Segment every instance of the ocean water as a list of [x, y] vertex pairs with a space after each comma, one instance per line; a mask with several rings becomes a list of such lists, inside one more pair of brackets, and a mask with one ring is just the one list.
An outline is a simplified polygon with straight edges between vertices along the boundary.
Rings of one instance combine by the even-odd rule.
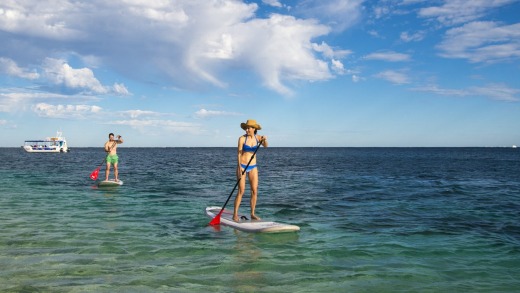
[[[299, 225], [302, 231], [294, 233], [270, 234], [253, 234], [236, 231], [227, 227], [211, 227], [203, 211], [206, 206], [222, 206], [235, 184], [236, 149], [231, 148], [118, 148], [120, 158], [120, 178], [126, 183], [118, 188], [98, 189], [88, 175], [103, 161], [103, 148], [74, 148], [68, 154], [29, 154], [18, 148], [0, 148], [0, 291], [5, 292], [520, 292], [520, 150], [509, 148], [263, 148], [258, 151], [260, 181], [257, 211], [262, 218]], [[247, 191], [240, 210], [245, 213], [250, 212]]]

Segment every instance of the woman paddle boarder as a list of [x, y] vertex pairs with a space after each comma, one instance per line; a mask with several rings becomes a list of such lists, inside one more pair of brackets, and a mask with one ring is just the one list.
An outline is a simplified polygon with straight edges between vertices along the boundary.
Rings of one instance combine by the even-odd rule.
[[237, 222], [239, 221], [238, 214], [239, 207], [245, 190], [246, 175], [249, 179], [251, 194], [250, 204], [251, 208], [251, 220], [261, 220], [255, 213], [255, 209], [257, 200], [258, 180], [258, 169], [256, 163], [256, 158], [252, 157], [259, 146], [262, 145], [266, 148], [268, 146], [267, 137], [258, 135], [256, 131], [261, 130], [261, 126], [254, 120], [248, 120], [244, 123], [241, 123], [241, 128], [246, 131], [245, 135], [239, 137], [238, 142], [238, 154], [237, 177], [239, 183], [237, 196], [234, 203], [233, 221]]

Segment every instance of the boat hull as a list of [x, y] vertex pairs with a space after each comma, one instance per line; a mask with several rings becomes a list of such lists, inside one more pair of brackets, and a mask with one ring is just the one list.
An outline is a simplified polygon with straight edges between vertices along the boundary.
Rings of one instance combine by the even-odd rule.
[[22, 147], [26, 152], [31, 153], [63, 153], [68, 152], [68, 148], [60, 148], [38, 147], [24, 146]]

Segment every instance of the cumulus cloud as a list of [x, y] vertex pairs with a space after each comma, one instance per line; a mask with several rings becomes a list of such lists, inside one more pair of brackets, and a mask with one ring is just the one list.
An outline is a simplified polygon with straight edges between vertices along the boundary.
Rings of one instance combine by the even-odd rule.
[[84, 92], [96, 94], [104, 94], [111, 93], [119, 95], [129, 95], [130, 93], [124, 84], [115, 83], [112, 87], [102, 85], [102, 84], [95, 76], [93, 71], [89, 68], [82, 68], [76, 69], [69, 65], [66, 60], [62, 59], [46, 58], [43, 65], [43, 76], [53, 84], [66, 87], [66, 88], [80, 92]]
[[[14, 44], [4, 45], [0, 50], [0, 55], [18, 54], [22, 59], [25, 52], [36, 52], [40, 55], [51, 56], [57, 52], [88, 58], [93, 58], [103, 65], [116, 70], [122, 75], [141, 81], [148, 81], [149, 75], [159, 78], [178, 88], [199, 89], [202, 84], [223, 87], [229, 86], [224, 73], [235, 68], [243, 68], [249, 70], [261, 78], [265, 86], [281, 94], [292, 94], [287, 84], [294, 80], [315, 81], [333, 78], [335, 72], [331, 70], [333, 55], [336, 66], [340, 59], [341, 50], [329, 52], [325, 56], [313, 46], [313, 39], [326, 35], [331, 31], [330, 27], [309, 19], [299, 19], [292, 16], [273, 14], [264, 19], [254, 17], [258, 4], [227, 0], [220, 1], [200, 0], [158, 1], [109, 1], [95, 0], [84, 2], [65, 0], [55, 0], [51, 6], [46, 2], [26, 0], [21, 2], [7, 2], [0, 4], [0, 29], [24, 41], [24, 52], [20, 52]], [[101, 94], [110, 92], [127, 94], [128, 90], [118, 85], [111, 87], [104, 86], [95, 76], [91, 67], [75, 68], [66, 60], [47, 58], [44, 74], [52, 83], [73, 89]], [[358, 19], [362, 0], [333, 0], [324, 4], [320, 1], [307, 1], [299, 7], [300, 15], [311, 18], [313, 12], [328, 16], [330, 25], [343, 29]], [[279, 6], [281, 1], [265, 1], [270, 5]]]
[[236, 29], [241, 32], [236, 34], [235, 44], [234, 48], [237, 60], [242, 66], [247, 65], [255, 71], [262, 79], [265, 86], [283, 94], [291, 95], [292, 91], [285, 85], [283, 81], [298, 80], [311, 81], [326, 80], [333, 77], [329, 67], [329, 60], [317, 59], [310, 40], [314, 38], [328, 33], [329, 29], [313, 20], [303, 20], [290, 16], [274, 14], [267, 19], [255, 19]]
[[97, 114], [101, 112], [102, 108], [97, 106], [83, 105], [53, 105], [45, 103], [39, 103], [33, 106], [33, 110], [37, 115], [41, 117], [52, 118], [68, 118], [66, 119], [75, 118], [84, 118], [88, 117], [93, 114]]
[[59, 59], [47, 58], [44, 63], [44, 73], [46, 78], [56, 85], [63, 85], [72, 89], [83, 89], [102, 94], [107, 92], [106, 88], [102, 86], [98, 79], [96, 79], [93, 72], [89, 68], [73, 69], [65, 60]]
[[39, 38], [41, 37], [53, 40], [65, 40], [82, 36], [81, 32], [74, 29], [67, 25], [67, 22], [74, 21], [74, 15], [67, 15], [65, 12], [70, 9], [74, 9], [73, 4], [63, 0], [55, 0], [50, 6], [48, 1], [4, 1], [0, 6], [0, 30], [6, 31], [14, 35], [22, 35]]

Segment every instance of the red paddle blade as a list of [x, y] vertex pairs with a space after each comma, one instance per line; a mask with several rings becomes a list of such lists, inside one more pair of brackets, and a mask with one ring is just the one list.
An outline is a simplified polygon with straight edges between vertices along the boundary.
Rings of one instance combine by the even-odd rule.
[[220, 223], [221, 213], [223, 212], [219, 212], [219, 214], [212, 219], [209, 224], [210, 225], [214, 226], [215, 225], [219, 225]]
[[98, 178], [99, 173], [100, 169], [101, 168], [97, 168], [97, 169], [93, 171], [90, 175], [90, 178], [93, 180], [97, 180]]

